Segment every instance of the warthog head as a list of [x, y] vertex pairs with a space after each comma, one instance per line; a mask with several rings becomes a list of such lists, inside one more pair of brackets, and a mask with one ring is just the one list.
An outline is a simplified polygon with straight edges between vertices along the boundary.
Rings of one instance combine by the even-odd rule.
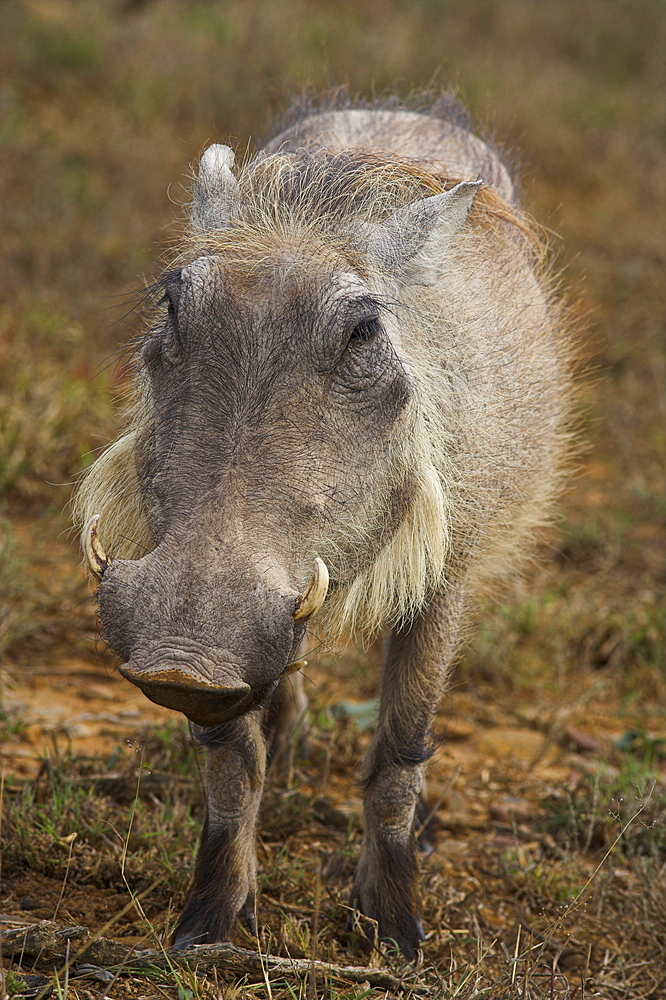
[[[106, 639], [125, 662], [120, 671], [157, 703], [179, 710], [200, 725], [216, 725], [263, 703], [296, 661], [308, 620], [318, 611], [323, 636], [408, 612], [441, 571], [446, 545], [445, 501], [422, 426], [428, 412], [401, 344], [401, 288], [437, 281], [451, 239], [463, 226], [478, 184], [467, 183], [433, 194], [414, 170], [366, 157], [341, 153], [260, 156], [235, 179], [230, 149], [213, 145], [202, 157], [192, 211], [192, 234], [186, 250], [160, 281], [149, 326], [138, 347], [137, 402], [131, 429], [110, 451], [82, 491], [89, 520], [83, 538], [91, 567], [99, 578], [99, 614]], [[392, 569], [392, 545], [408, 546], [413, 564]], [[145, 548], [129, 554], [122, 534]]]

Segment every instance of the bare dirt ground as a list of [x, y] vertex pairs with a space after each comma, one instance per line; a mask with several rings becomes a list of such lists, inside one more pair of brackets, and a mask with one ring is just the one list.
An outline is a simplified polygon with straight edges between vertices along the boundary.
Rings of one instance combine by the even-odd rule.
[[[371, 0], [79, 3], [74, 0], [10, 0], [0, 8], [0, 111], [3, 295], [0, 317], [0, 760], [2, 771], [2, 846], [0, 896], [4, 996], [29, 996], [25, 974], [45, 977], [33, 990], [69, 998], [371, 997], [404, 996], [661, 1000], [666, 994], [666, 300], [665, 13], [661, 3], [562, 0], [556, 4]], [[298, 753], [266, 792], [259, 837], [259, 942], [239, 926], [237, 943], [255, 954], [383, 967], [391, 985], [358, 984], [341, 974], [224, 965], [198, 976], [159, 959], [186, 895], [203, 813], [200, 766], [182, 719], [151, 704], [115, 672], [115, 660], [97, 639], [94, 609], [65, 510], [73, 479], [119, 426], [114, 401], [125, 372], [116, 352], [133, 330], [123, 294], [139, 274], [152, 274], [165, 225], [185, 196], [176, 183], [204, 144], [234, 129], [242, 145], [265, 129], [273, 111], [306, 82], [322, 86], [342, 78], [363, 93], [436, 81], [457, 83], [476, 118], [491, 124], [508, 150], [522, 149], [525, 202], [547, 226], [584, 332], [588, 367], [581, 430], [588, 447], [562, 508], [563, 522], [523, 581], [482, 611], [478, 633], [459, 665], [438, 722], [443, 741], [429, 772], [429, 797], [439, 829], [437, 848], [422, 860], [423, 916], [428, 935], [418, 969], [407, 969], [393, 956], [368, 955], [343, 927], [363, 825], [356, 770], [371, 736], [379, 649], [313, 655], [307, 673], [312, 712], [307, 760]], [[5, 936], [39, 920], [84, 927], [125, 947], [121, 959], [88, 961], [28, 953]], [[137, 966], [136, 949], [157, 948], [153, 964]]]

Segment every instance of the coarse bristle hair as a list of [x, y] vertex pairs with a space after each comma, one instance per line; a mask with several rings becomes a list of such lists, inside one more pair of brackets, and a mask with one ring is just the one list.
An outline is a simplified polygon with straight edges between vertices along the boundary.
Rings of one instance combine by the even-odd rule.
[[[201, 255], [219, 255], [231, 272], [257, 273], [278, 247], [305, 245], [334, 259], [345, 259], [365, 276], [370, 268], [366, 252], [367, 226], [383, 222], [395, 211], [419, 199], [442, 193], [459, 183], [459, 177], [446, 177], [430, 171], [421, 162], [356, 150], [332, 150], [325, 148], [313, 151], [301, 149], [294, 153], [259, 154], [238, 172], [234, 214], [221, 225], [203, 232], [192, 229], [180, 238], [171, 264], [180, 265]], [[477, 193], [469, 217], [469, 224], [502, 233], [519, 233], [530, 240], [535, 250], [540, 244], [536, 225], [516, 207], [507, 205], [491, 187], [482, 186]]]

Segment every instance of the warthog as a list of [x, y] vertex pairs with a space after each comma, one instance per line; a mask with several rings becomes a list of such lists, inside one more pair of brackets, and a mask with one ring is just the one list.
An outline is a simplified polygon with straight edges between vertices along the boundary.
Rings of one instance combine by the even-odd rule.
[[229, 147], [214, 144], [203, 153], [194, 184], [189, 227], [176, 257], [153, 289], [145, 330], [138, 341], [134, 399], [125, 432], [93, 463], [78, 492], [77, 511], [89, 564], [99, 579], [99, 615], [104, 636], [123, 661], [120, 671], [153, 701], [186, 714], [206, 751], [207, 812], [192, 887], [174, 936], [176, 946], [230, 939], [238, 915], [255, 927], [255, 824], [269, 758], [286, 745], [306, 707], [300, 670], [308, 635], [329, 646], [350, 635], [366, 640], [388, 631], [377, 728], [362, 770], [365, 831], [351, 902], [412, 960], [424, 937], [418, 897], [415, 816], [423, 816], [424, 766], [434, 751], [430, 728], [452, 664], [484, 588], [513, 571], [550, 515], [570, 451], [571, 343], [563, 311], [548, 286], [535, 233], [515, 204], [513, 180], [495, 152], [459, 123], [447, 100], [425, 113], [397, 106], [304, 111], [239, 170]]

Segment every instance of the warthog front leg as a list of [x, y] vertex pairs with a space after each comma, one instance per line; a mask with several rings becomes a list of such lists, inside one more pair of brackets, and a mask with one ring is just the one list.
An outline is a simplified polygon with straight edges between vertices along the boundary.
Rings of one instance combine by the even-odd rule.
[[[432, 754], [431, 727], [438, 702], [444, 690], [459, 631], [460, 609], [437, 597], [426, 612], [407, 631], [395, 632], [390, 637], [383, 674], [378, 727], [363, 769], [365, 829], [358, 871], [351, 898], [352, 907], [376, 922], [379, 939], [396, 941], [407, 960], [413, 960], [424, 937], [417, 888], [418, 872], [415, 831], [415, 816], [424, 784], [424, 765]], [[366, 932], [372, 939], [373, 930], [368, 921], [361, 921]]]
[[261, 721], [255, 713], [216, 728], [195, 731], [197, 740], [207, 747], [205, 777], [207, 812], [195, 868], [194, 880], [174, 936], [174, 947], [184, 948], [192, 944], [211, 943], [230, 940], [239, 913], [244, 918], [251, 931], [255, 931], [254, 905], [256, 864], [255, 825], [263, 788], [266, 768], [266, 750]]
[[282, 775], [286, 770], [293, 753], [297, 748], [303, 751], [307, 751], [308, 721], [308, 699], [304, 690], [302, 673], [298, 672], [280, 682], [270, 706], [265, 726], [268, 743], [268, 760], [272, 775]]

